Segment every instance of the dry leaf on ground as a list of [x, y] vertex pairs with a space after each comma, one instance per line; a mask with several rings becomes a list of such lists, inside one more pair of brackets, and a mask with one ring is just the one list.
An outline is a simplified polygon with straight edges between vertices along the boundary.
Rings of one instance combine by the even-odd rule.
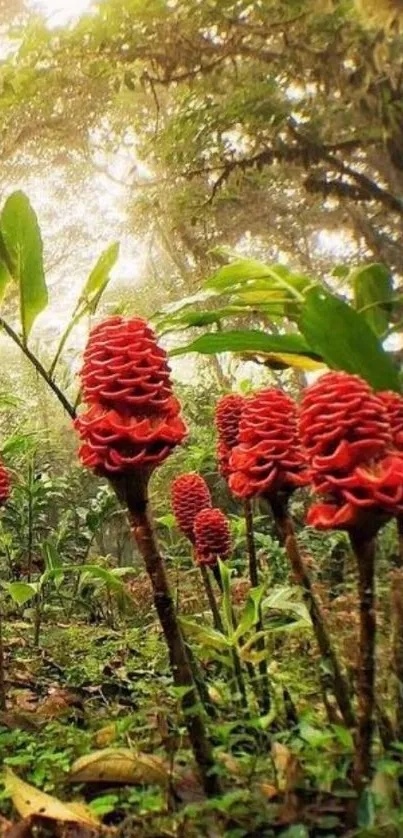
[[65, 803], [50, 795], [21, 780], [11, 769], [6, 768], [4, 776], [4, 785], [6, 790], [10, 795], [17, 812], [25, 819], [32, 815], [40, 815], [41, 817], [63, 822], [72, 822], [94, 827], [99, 825], [98, 819], [94, 817], [89, 808], [83, 804], [75, 802], [71, 803]]
[[130, 784], [152, 783], [164, 786], [169, 782], [169, 771], [163, 760], [158, 757], [142, 753], [136, 753], [126, 748], [106, 748], [81, 757], [73, 765], [69, 776], [70, 782], [110, 782]]

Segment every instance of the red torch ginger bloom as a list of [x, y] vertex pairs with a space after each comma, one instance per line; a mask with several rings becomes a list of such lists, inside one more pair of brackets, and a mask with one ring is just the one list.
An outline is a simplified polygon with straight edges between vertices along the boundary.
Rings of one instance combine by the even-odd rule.
[[172, 392], [172, 386], [166, 353], [157, 343], [154, 333], [145, 321], [139, 318], [126, 319], [120, 316], [114, 316], [105, 320], [92, 330], [84, 354], [84, 362], [81, 372], [83, 398], [89, 404], [97, 404], [120, 411], [125, 408], [132, 414], [138, 411], [142, 413], [157, 413], [168, 408]]
[[0, 507], [4, 505], [9, 498], [10, 490], [10, 480], [9, 473], [2, 463], [0, 461]]
[[308, 513], [308, 524], [323, 529], [333, 528], [352, 529], [358, 526], [365, 527], [370, 519], [377, 520], [376, 512], [380, 517], [398, 513], [403, 509], [403, 459], [393, 452], [391, 428], [384, 402], [361, 377], [343, 372], [329, 372], [305, 391], [300, 414], [300, 430], [301, 440], [309, 460], [312, 483], [317, 492], [325, 496], [325, 502], [314, 505]]
[[231, 547], [231, 539], [228, 519], [219, 508], [205, 508], [198, 513], [194, 522], [194, 530], [196, 551], [195, 560], [198, 565], [214, 566], [219, 558], [225, 560], [230, 555]]
[[211, 508], [212, 504], [209, 489], [204, 479], [198, 473], [190, 473], [181, 475], [174, 480], [171, 485], [171, 503], [178, 529], [194, 544], [194, 527], [195, 519], [200, 511], [207, 508]]
[[403, 452], [403, 396], [397, 392], [389, 391], [384, 391], [377, 394], [382, 401], [387, 411], [392, 434], [393, 444], [396, 449]]
[[89, 337], [81, 373], [83, 396], [90, 406], [88, 411], [77, 418], [75, 426], [83, 442], [79, 453], [83, 463], [101, 474], [110, 475], [141, 469], [148, 474], [170, 454], [175, 447], [183, 441], [187, 433], [186, 426], [180, 416], [180, 405], [177, 399], [173, 396], [166, 353], [158, 345], [154, 334], [145, 321], [138, 318], [111, 317], [93, 329]]
[[227, 480], [231, 472], [229, 464], [230, 456], [233, 448], [237, 445], [239, 438], [239, 424], [245, 400], [240, 394], [231, 393], [220, 398], [217, 402], [215, 412], [215, 423], [218, 433], [218, 438], [217, 455], [220, 473]]
[[288, 494], [298, 486], [305, 485], [308, 479], [304, 460], [297, 434], [297, 405], [291, 398], [279, 389], [271, 388], [263, 390], [244, 400], [244, 406], [239, 426], [239, 444], [233, 449], [230, 459], [231, 474], [229, 480], [230, 489], [238, 496], [244, 498], [265, 494], [270, 495], [281, 491]]

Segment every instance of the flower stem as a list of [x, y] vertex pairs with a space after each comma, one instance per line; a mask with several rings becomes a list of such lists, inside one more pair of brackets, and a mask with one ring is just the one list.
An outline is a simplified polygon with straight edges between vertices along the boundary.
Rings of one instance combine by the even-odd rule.
[[399, 515], [397, 518], [398, 543], [398, 557], [399, 567], [403, 567], [403, 515]]
[[395, 726], [397, 739], [401, 741], [403, 738], [403, 569], [393, 570], [390, 576], [391, 588], [391, 600], [392, 622], [393, 627], [392, 634], [392, 654], [394, 675], [396, 680], [396, 705]]
[[0, 710], [2, 711], [6, 710], [6, 698], [5, 675], [5, 659], [3, 639], [3, 623], [2, 606], [3, 604], [0, 600]]
[[171, 668], [175, 685], [185, 689], [182, 702], [186, 724], [195, 759], [198, 766], [206, 795], [212, 796], [221, 794], [221, 785], [216, 773], [212, 749], [207, 733], [204, 714], [199, 702], [185, 643], [174, 605], [167, 577], [164, 560], [159, 550], [149, 509], [147, 489], [148, 480], [142, 474], [134, 476], [130, 479], [124, 476], [113, 478], [112, 483], [119, 498], [127, 504], [135, 538], [151, 581], [155, 605], [168, 648]]
[[376, 628], [375, 601], [375, 538], [365, 539], [357, 533], [352, 533], [350, 537], [357, 560], [358, 570], [358, 583], [360, 618], [359, 654], [358, 671], [358, 723], [355, 756], [353, 770], [353, 780], [356, 787], [360, 789], [368, 782], [371, 772], [371, 756], [373, 732], [375, 703], [375, 650]]
[[[215, 597], [208, 570], [205, 566], [200, 565], [201, 573], [207, 596], [212, 613], [214, 625], [217, 631], [225, 635], [225, 630]], [[241, 706], [248, 711], [248, 703], [245, 682], [243, 676], [241, 664], [236, 649], [232, 649], [232, 658], [235, 677], [238, 687]]]
[[279, 537], [285, 548], [293, 571], [297, 581], [303, 589], [304, 600], [310, 614], [313, 628], [322, 657], [330, 664], [332, 672], [333, 689], [341, 715], [347, 727], [352, 728], [355, 724], [355, 718], [350, 698], [348, 684], [333, 646], [327, 625], [318, 600], [313, 590], [311, 581], [303, 561], [299, 548], [292, 519], [288, 513], [287, 502], [278, 496], [268, 498], [272, 511]]
[[[246, 535], [249, 563], [249, 575], [252, 588], [258, 587], [259, 583], [255, 541], [254, 537], [253, 514], [252, 504], [250, 499], [244, 500], [244, 514], [246, 529]], [[264, 659], [259, 662], [260, 685], [261, 689], [260, 703], [263, 713], [269, 713], [271, 705], [268, 673], [267, 670], [267, 661]], [[256, 626], [257, 632], [262, 632], [264, 628], [263, 625], [261, 606], [259, 604], [258, 618]], [[263, 635], [256, 644], [258, 651], [265, 651], [266, 645]]]

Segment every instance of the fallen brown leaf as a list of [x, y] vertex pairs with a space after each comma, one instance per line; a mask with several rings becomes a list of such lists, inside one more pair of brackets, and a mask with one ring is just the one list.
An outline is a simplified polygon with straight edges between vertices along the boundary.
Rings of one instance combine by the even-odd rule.
[[19, 778], [10, 768], [6, 768], [4, 776], [4, 783], [5, 789], [9, 794], [18, 813], [24, 818], [36, 815], [56, 821], [84, 824], [91, 827], [97, 827], [100, 823], [93, 815], [89, 808], [83, 804], [75, 802], [65, 803], [56, 798], [37, 789]]
[[143, 753], [136, 753], [126, 748], [108, 748], [80, 757], [73, 765], [69, 776], [70, 782], [110, 782], [130, 784], [154, 783], [165, 787], [169, 781], [169, 771], [163, 760], [158, 757]]

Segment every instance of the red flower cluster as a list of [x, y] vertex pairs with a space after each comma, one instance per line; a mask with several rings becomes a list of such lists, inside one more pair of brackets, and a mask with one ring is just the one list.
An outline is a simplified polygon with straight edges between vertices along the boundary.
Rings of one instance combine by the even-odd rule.
[[193, 544], [194, 540], [194, 525], [197, 514], [202, 510], [207, 508], [211, 508], [212, 504], [209, 489], [204, 479], [196, 473], [190, 473], [181, 475], [174, 480], [171, 485], [171, 503], [178, 528]]
[[194, 531], [196, 550], [195, 560], [198, 565], [214, 566], [219, 558], [225, 560], [229, 556], [231, 549], [231, 538], [228, 520], [221, 510], [217, 508], [205, 508], [197, 514], [194, 523]]
[[231, 472], [229, 465], [230, 456], [233, 448], [237, 445], [239, 437], [239, 425], [245, 400], [240, 394], [227, 394], [217, 401], [215, 413], [215, 423], [218, 433], [218, 438], [217, 455], [220, 473], [227, 480]]
[[92, 330], [85, 352], [81, 376], [83, 396], [91, 407], [75, 421], [75, 426], [83, 442], [80, 451], [81, 462], [102, 474], [120, 473], [129, 470], [144, 469], [149, 473], [171, 453], [175, 446], [182, 442], [188, 432], [180, 414], [180, 404], [173, 395], [169, 368], [165, 351], [159, 347], [154, 334], [145, 321], [138, 318], [126, 319], [118, 315], [107, 319]]
[[308, 514], [308, 523], [321, 529], [334, 528], [351, 529], [359, 525], [365, 526], [369, 514], [374, 520], [374, 512], [382, 515], [395, 514], [403, 509], [403, 459], [392, 450], [392, 436], [386, 408], [381, 398], [373, 392], [368, 384], [358, 376], [342, 372], [329, 372], [306, 390], [302, 401], [300, 419], [300, 430], [301, 440], [310, 463], [310, 473], [314, 490], [326, 497], [326, 502], [313, 505]]
[[9, 498], [10, 490], [10, 480], [9, 473], [2, 463], [0, 463], [0, 506], [3, 506]]
[[289, 494], [298, 486], [305, 485], [308, 479], [304, 459], [298, 439], [297, 430], [297, 406], [293, 400], [279, 389], [269, 388], [261, 391], [245, 399], [239, 426], [239, 444], [233, 449], [230, 459], [231, 474], [229, 480], [230, 489], [238, 496], [244, 498], [265, 494], [269, 495], [281, 491]]
[[384, 391], [377, 394], [382, 401], [387, 411], [392, 434], [393, 444], [396, 449], [403, 452], [403, 397], [398, 393], [391, 391]]

